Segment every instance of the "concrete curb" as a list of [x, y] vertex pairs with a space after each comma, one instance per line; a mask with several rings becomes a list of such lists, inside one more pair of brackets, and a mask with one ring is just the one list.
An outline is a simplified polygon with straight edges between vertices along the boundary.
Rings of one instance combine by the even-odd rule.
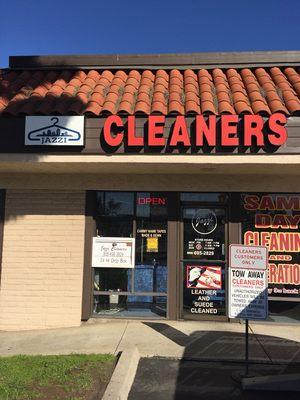
[[138, 350], [135, 346], [123, 351], [119, 359], [109, 383], [101, 400], [127, 400], [129, 393], [135, 377], [138, 365], [140, 359], [140, 355]]
[[300, 376], [299, 372], [294, 374], [287, 374], [267, 376], [247, 378], [242, 379], [242, 386], [244, 390], [249, 390], [272, 391], [300, 391]]

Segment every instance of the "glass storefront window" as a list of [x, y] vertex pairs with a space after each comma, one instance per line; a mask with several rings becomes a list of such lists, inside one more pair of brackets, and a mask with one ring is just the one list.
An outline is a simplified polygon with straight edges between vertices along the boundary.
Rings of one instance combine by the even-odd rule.
[[116, 294], [111, 293], [110, 295], [94, 295], [94, 307], [93, 312], [96, 314], [102, 314], [113, 315], [119, 313], [124, 310], [126, 309], [126, 301], [127, 297], [126, 295], [122, 295]]
[[271, 321], [285, 323], [300, 323], [300, 302], [280, 301], [270, 301], [269, 304], [269, 316], [268, 320]]
[[[226, 295], [227, 249], [230, 242], [228, 222], [241, 223], [241, 243], [249, 245], [266, 245], [269, 250], [269, 321], [284, 323], [299, 323], [300, 297], [300, 194], [232, 193], [180, 193], [181, 209], [175, 217], [173, 207], [168, 211], [171, 195], [165, 192], [113, 192], [95, 192], [97, 203], [95, 219], [97, 228], [97, 235], [107, 237], [134, 237], [136, 246], [135, 269], [107, 268], [94, 268], [94, 311], [96, 315], [136, 316], [137, 318], [166, 316], [168, 271], [167, 267], [168, 233], [168, 215], [178, 218], [181, 238], [180, 262], [178, 270], [174, 271], [181, 283], [181, 294], [176, 294], [180, 299], [182, 317], [188, 319], [198, 319], [197, 317], [214, 317], [222, 319], [226, 316]], [[180, 200], [177, 193], [174, 198]], [[238, 234], [235, 229], [235, 239]]]
[[157, 264], [166, 265], [167, 259], [167, 221], [151, 221], [144, 218], [137, 220], [136, 241], [136, 263], [139, 264], [155, 265]]
[[95, 290], [100, 291], [122, 291], [126, 292], [128, 289], [128, 269], [118, 268], [95, 268], [94, 277], [94, 286]]
[[299, 321], [299, 316], [297, 317], [300, 305], [300, 286], [300, 231], [299, 227], [300, 219], [300, 195], [289, 193], [246, 193], [241, 195], [242, 242], [247, 245], [259, 245], [266, 246], [269, 252], [268, 277], [269, 312], [270, 316], [269, 320], [286, 322]]
[[166, 317], [167, 305], [167, 296], [142, 296], [120, 295], [116, 293], [113, 293], [109, 295], [94, 295], [94, 314], [107, 316], [132, 317], [140, 318], [147, 317]]
[[132, 231], [134, 212], [134, 193], [122, 192], [97, 192], [97, 213], [96, 217], [97, 227], [97, 235], [105, 237], [132, 237]]
[[134, 193], [130, 192], [97, 192], [97, 214], [101, 216], [109, 216], [114, 217], [123, 216], [132, 216], [134, 212]]
[[181, 193], [180, 198], [181, 202], [192, 202], [211, 203], [217, 203], [224, 204], [227, 202], [229, 195], [228, 193], [199, 193], [188, 192], [184, 193]]
[[168, 207], [166, 194], [159, 192], [97, 192], [97, 210], [96, 214], [97, 232], [98, 236], [123, 237], [136, 237], [135, 269], [95, 268], [94, 275], [94, 313], [100, 315], [113, 312], [109, 304], [114, 304], [108, 299], [114, 299], [114, 294], [119, 301], [115, 303], [114, 312], [119, 315], [137, 310], [146, 314], [149, 312], [154, 315], [166, 315], [166, 296], [161, 295], [167, 293], [167, 237]]
[[137, 193], [136, 230], [136, 263], [134, 285], [135, 292], [167, 292], [167, 219], [168, 215], [167, 202], [167, 197], [162, 193], [152, 192], [150, 193]]

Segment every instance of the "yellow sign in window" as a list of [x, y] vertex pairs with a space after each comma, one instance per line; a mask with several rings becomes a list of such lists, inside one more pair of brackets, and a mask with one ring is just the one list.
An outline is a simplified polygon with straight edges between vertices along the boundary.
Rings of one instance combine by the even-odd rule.
[[147, 252], [158, 252], [158, 238], [150, 237], [151, 238], [147, 238], [147, 243], [146, 241], [147, 247]]

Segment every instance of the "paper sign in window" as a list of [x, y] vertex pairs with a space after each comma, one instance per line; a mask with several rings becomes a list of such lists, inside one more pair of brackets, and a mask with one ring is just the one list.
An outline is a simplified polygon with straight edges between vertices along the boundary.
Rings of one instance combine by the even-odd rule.
[[150, 237], [152, 238], [147, 238], [146, 246], [147, 250], [147, 252], [158, 252], [158, 238], [156, 238]]

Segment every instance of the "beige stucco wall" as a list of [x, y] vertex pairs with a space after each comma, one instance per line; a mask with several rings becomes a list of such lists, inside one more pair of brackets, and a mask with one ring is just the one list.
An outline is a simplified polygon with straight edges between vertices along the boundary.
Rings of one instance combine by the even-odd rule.
[[105, 162], [99, 162], [99, 158], [83, 157], [55, 156], [42, 160], [32, 155], [34, 162], [30, 162], [30, 155], [19, 155], [15, 161], [12, 156], [5, 162], [0, 158], [0, 188], [7, 189], [0, 296], [0, 330], [37, 329], [79, 325], [81, 314], [82, 284], [84, 248], [84, 214], [85, 190], [190, 191], [229, 191], [300, 192], [300, 156], [272, 156], [267, 157], [241, 156], [199, 158], [189, 157], [168, 157], [160, 156], [159, 161], [146, 156], [123, 158], [118, 163], [113, 156], [105, 158]]
[[162, 174], [127, 174], [123, 173], [117, 174], [14, 174], [0, 174], [0, 188], [18, 188], [35, 189], [42, 188], [46, 189], [91, 190], [138, 190], [145, 191], [149, 190], [174, 191], [236, 191], [257, 191], [300, 192], [300, 167], [292, 166], [293, 174], [284, 174], [274, 169], [274, 174], [242, 174], [238, 175], [230, 174], [214, 174], [202, 173], [190, 175], [191, 174], [164, 174], [162, 169]]
[[262, 174], [274, 175], [275, 173], [284, 174], [297, 174], [297, 170], [300, 166], [300, 154], [246, 154], [242, 155], [238, 154], [227, 155], [213, 154], [198, 155], [168, 154], [150, 155], [146, 154], [142, 155], [74, 155], [64, 155], [32, 154], [28, 153], [22, 154], [6, 154], [0, 153], [0, 173], [17, 173], [70, 174], [89, 174], [93, 175], [114, 174], [133, 174], [137, 175], [154, 174], [158, 175], [162, 174], [187, 174], [191, 175], [196, 174], [219, 174], [223, 175]]
[[76, 190], [30, 190], [26, 189], [12, 190], [8, 189], [6, 195], [6, 204], [0, 298], [0, 330], [41, 329], [68, 326], [79, 326], [81, 317], [82, 284], [83, 270], [84, 224], [84, 206], [85, 198], [84, 191]]
[[279, 154], [189, 155], [89, 155], [70, 155], [62, 154], [58, 155], [38, 154], [0, 154], [0, 188], [40, 188], [94, 190], [162, 190], [187, 191], [299, 191], [300, 155], [296, 154], [283, 155]]

